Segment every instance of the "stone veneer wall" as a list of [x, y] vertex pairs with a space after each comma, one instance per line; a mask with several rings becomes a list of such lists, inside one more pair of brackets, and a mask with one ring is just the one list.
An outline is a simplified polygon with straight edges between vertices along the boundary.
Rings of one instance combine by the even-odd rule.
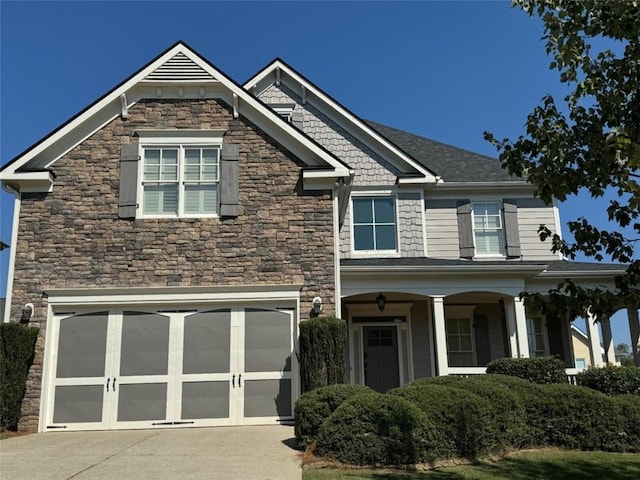
[[[149, 100], [140, 102], [130, 109], [128, 120], [116, 119], [58, 160], [53, 167], [55, 178], [53, 192], [46, 194], [26, 194], [22, 195], [11, 312], [11, 321], [19, 319], [21, 306], [28, 302], [34, 303], [35, 313], [31, 323], [41, 328], [34, 364], [29, 375], [21, 426], [28, 429], [37, 429], [47, 311], [46, 290], [69, 288], [192, 286], [227, 286], [253, 284], [304, 284], [301, 293], [301, 316], [308, 316], [314, 295], [323, 298], [323, 314], [334, 314], [334, 263], [332, 201], [330, 191], [305, 192], [302, 188], [300, 161], [243, 117], [233, 119], [230, 107], [220, 100], [202, 99], [197, 100]], [[140, 128], [226, 129], [224, 142], [240, 144], [240, 208], [238, 218], [168, 219], [118, 219], [118, 204], [120, 144], [135, 142], [134, 131]]]

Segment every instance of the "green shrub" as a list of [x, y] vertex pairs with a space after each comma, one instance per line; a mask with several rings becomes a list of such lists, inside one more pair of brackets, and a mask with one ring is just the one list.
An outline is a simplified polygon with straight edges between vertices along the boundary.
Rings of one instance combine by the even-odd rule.
[[492, 361], [487, 365], [486, 374], [499, 374], [519, 377], [534, 383], [541, 384], [568, 383], [564, 362], [554, 357], [548, 356], [546, 357], [524, 358], [505, 358]]
[[578, 373], [576, 380], [578, 384], [610, 395], [616, 395], [631, 394], [640, 396], [640, 367], [628, 367], [606, 366], [601, 368], [591, 368]]
[[619, 395], [611, 398], [621, 420], [622, 431], [620, 433], [625, 444], [625, 450], [640, 452], [640, 396], [632, 395]]
[[0, 427], [10, 430], [16, 430], [21, 413], [21, 404], [25, 393], [27, 376], [34, 357], [34, 349], [38, 334], [38, 328], [29, 327], [16, 323], [1, 323], [0, 329]]
[[346, 354], [347, 330], [345, 321], [331, 317], [319, 317], [300, 323], [299, 354], [299, 359], [301, 386], [302, 394], [319, 387], [333, 384], [346, 383], [346, 365], [345, 358]]
[[484, 375], [467, 378], [452, 376], [445, 376], [418, 380], [413, 383], [424, 384], [433, 384], [449, 386], [469, 391], [488, 401], [492, 412], [490, 419], [489, 431], [494, 432], [491, 450], [495, 452], [513, 448], [519, 448], [528, 442], [527, 426], [525, 420], [525, 410], [521, 400], [505, 386], [486, 380]]
[[316, 438], [322, 424], [344, 401], [356, 395], [371, 392], [370, 388], [360, 385], [338, 384], [324, 387], [305, 393], [296, 401], [295, 408], [295, 433], [297, 442], [299, 447], [305, 447], [311, 444]]
[[325, 421], [320, 430], [317, 441], [317, 453], [341, 462], [358, 465], [403, 465], [420, 463], [433, 460], [434, 427], [423, 412], [410, 402], [397, 396], [370, 392], [352, 398], [346, 401]]
[[548, 444], [546, 421], [545, 403], [543, 399], [543, 393], [540, 385], [528, 381], [517, 377], [497, 374], [492, 374], [481, 377], [486, 382], [502, 385], [507, 388], [510, 392], [518, 397], [524, 408], [525, 412], [525, 423], [526, 427], [522, 441], [522, 447], [544, 446]]
[[488, 401], [468, 391], [457, 388], [441, 385], [414, 382], [398, 389], [392, 390], [389, 394], [398, 396], [410, 401], [423, 411], [435, 427], [436, 432], [432, 452], [435, 458], [441, 459], [457, 456], [473, 458], [496, 450], [497, 444], [498, 432], [492, 419], [493, 410]]
[[590, 450], [625, 451], [627, 441], [619, 434], [624, 430], [624, 425], [612, 398], [599, 392], [583, 387], [571, 385], [554, 384], [540, 386], [542, 394], [541, 398], [544, 403], [543, 410], [540, 414], [546, 419], [546, 433], [548, 444], [573, 449]]

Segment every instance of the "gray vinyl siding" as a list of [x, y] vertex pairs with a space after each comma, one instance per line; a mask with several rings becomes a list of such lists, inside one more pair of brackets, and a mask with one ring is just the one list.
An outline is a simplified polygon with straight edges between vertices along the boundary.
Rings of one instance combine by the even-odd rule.
[[411, 309], [411, 330], [412, 340], [413, 358], [414, 378], [430, 377], [432, 372], [431, 357], [432, 340], [428, 322], [428, 314], [426, 301], [416, 301]]
[[399, 172], [383, 158], [354, 137], [309, 102], [303, 105], [300, 97], [285, 85], [281, 83], [279, 86], [272, 85], [259, 94], [258, 98], [267, 104], [292, 103], [296, 104], [294, 111], [303, 112], [303, 131], [321, 145], [353, 168], [356, 173], [354, 180], [354, 186], [389, 186], [395, 184], [396, 177]]
[[351, 238], [350, 240], [351, 220], [350, 218], [351, 214], [351, 207], [349, 206], [346, 211], [342, 227], [339, 232], [340, 248], [340, 258], [350, 258], [351, 254]]
[[427, 199], [425, 214], [426, 230], [427, 252], [428, 256], [433, 258], [454, 259], [460, 258], [458, 227], [456, 200], [431, 200]]
[[522, 256], [523, 260], [557, 260], [558, 256], [550, 251], [551, 245], [550, 239], [541, 243], [537, 232], [541, 224], [545, 225], [553, 231], [555, 230], [555, 221], [553, 207], [543, 205], [542, 202], [531, 199], [517, 199], [518, 208], [517, 212]]

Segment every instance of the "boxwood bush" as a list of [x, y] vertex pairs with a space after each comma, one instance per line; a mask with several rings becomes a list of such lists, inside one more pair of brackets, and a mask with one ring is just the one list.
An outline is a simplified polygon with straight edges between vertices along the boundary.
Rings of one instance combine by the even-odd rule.
[[623, 451], [628, 449], [628, 442], [621, 434], [625, 427], [612, 398], [599, 392], [581, 386], [555, 384], [541, 386], [542, 398], [544, 404], [543, 411], [539, 413], [545, 420], [547, 444], [574, 449], [590, 450]]
[[421, 463], [434, 460], [435, 428], [424, 413], [415, 405], [399, 396], [370, 392], [353, 397], [341, 404], [324, 423], [321, 428], [317, 440], [317, 453], [341, 462], [358, 465], [401, 465]]
[[491, 425], [487, 426], [493, 434], [494, 439], [491, 451], [503, 451], [510, 448], [518, 448], [527, 443], [528, 439], [524, 405], [517, 395], [511, 392], [506, 386], [487, 381], [483, 375], [466, 378], [451, 376], [445, 376], [418, 380], [414, 383], [445, 385], [469, 391], [488, 401], [492, 411], [490, 419]]
[[622, 425], [622, 430], [620, 434], [623, 440], [623, 449], [635, 452], [640, 452], [640, 396], [632, 395], [620, 395], [611, 398], [621, 420]]
[[16, 323], [1, 323], [0, 328], [0, 429], [16, 430], [21, 413], [21, 406], [25, 391], [28, 372], [34, 357], [34, 349], [39, 329], [34, 327], [29, 327]]
[[610, 366], [606, 366], [601, 368], [591, 368], [578, 373], [576, 380], [578, 384], [610, 395], [618, 395], [631, 394], [640, 396], [640, 367], [630, 366], [624, 367]]
[[551, 356], [546, 357], [524, 358], [505, 358], [492, 361], [487, 365], [486, 374], [499, 374], [513, 376], [521, 378], [537, 384], [568, 383], [567, 377], [565, 371], [566, 367], [563, 361]]
[[394, 390], [389, 393], [403, 398], [410, 401], [423, 411], [432, 422], [436, 428], [435, 442], [432, 447], [432, 454], [437, 458], [447, 458], [456, 456], [473, 458], [495, 450], [498, 442], [498, 429], [496, 423], [493, 419], [493, 409], [488, 401], [468, 391], [443, 385], [416, 382]]
[[356, 395], [373, 392], [367, 387], [359, 385], [341, 384], [336, 384], [313, 390], [304, 394], [296, 401], [295, 408], [295, 433], [298, 446], [302, 448], [307, 446], [314, 442], [322, 424], [344, 401]]

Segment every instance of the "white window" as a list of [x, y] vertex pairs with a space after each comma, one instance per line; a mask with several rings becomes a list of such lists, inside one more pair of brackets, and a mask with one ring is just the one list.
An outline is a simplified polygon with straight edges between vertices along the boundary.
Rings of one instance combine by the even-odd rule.
[[473, 331], [470, 318], [462, 317], [448, 317], [446, 320], [446, 330], [447, 344], [448, 362], [449, 366], [454, 367], [474, 366], [475, 362], [475, 357]]
[[473, 218], [475, 249], [475, 254], [479, 256], [488, 255], [504, 255], [505, 250], [503, 225], [500, 202], [473, 202]]
[[390, 196], [380, 196], [378, 197], [356, 197], [352, 199], [353, 225], [353, 250], [358, 251], [397, 251], [397, 238], [396, 219], [395, 198]]
[[545, 356], [547, 353], [545, 337], [544, 324], [542, 318], [538, 317], [527, 318], [527, 333], [530, 357], [534, 357]]
[[217, 216], [218, 204], [220, 145], [193, 144], [165, 145], [146, 145], [142, 144], [142, 193], [141, 204], [143, 217], [154, 217]]

